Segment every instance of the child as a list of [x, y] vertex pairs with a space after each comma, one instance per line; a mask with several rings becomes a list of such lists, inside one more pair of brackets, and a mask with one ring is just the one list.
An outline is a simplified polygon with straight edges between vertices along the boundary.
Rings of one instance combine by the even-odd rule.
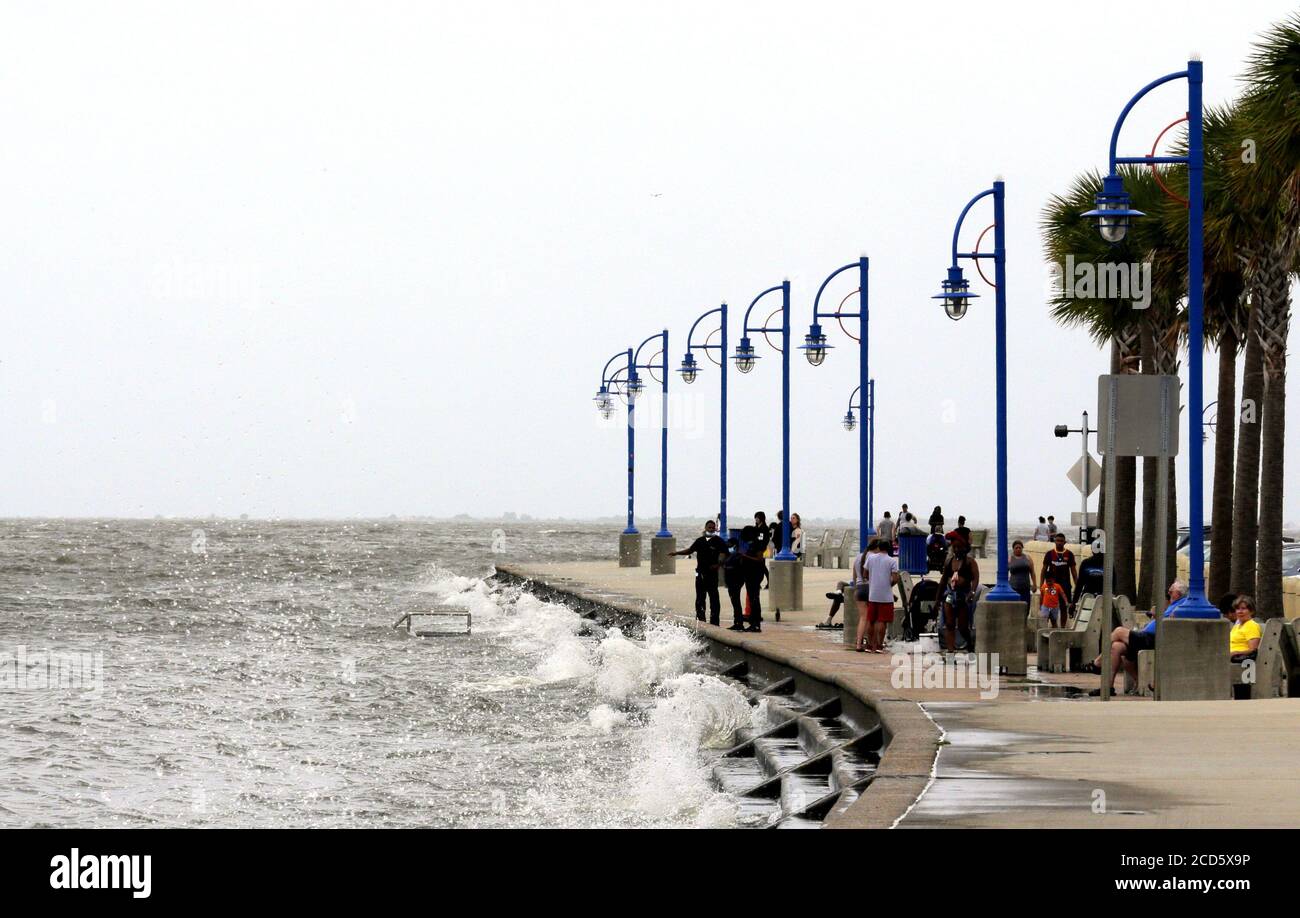
[[1053, 627], [1060, 625], [1063, 620], [1061, 614], [1065, 597], [1065, 591], [1056, 581], [1053, 573], [1049, 567], [1044, 573], [1044, 577], [1040, 593], [1040, 616], [1049, 619]]

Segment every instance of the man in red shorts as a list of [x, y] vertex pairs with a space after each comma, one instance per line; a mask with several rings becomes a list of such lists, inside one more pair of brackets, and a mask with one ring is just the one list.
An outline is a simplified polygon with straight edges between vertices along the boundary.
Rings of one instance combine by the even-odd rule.
[[862, 576], [856, 596], [860, 609], [857, 648], [861, 652], [883, 653], [885, 632], [894, 615], [894, 601], [893, 588], [900, 580], [898, 559], [889, 554], [881, 540], [872, 540], [861, 562]]

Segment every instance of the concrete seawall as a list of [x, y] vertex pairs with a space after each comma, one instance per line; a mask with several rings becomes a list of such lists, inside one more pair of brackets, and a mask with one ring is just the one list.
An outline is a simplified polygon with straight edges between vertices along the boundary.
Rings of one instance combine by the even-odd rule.
[[[885, 745], [874, 777], [862, 794], [846, 806], [833, 810], [824, 823], [827, 828], [890, 828], [904, 815], [930, 783], [942, 733], [916, 702], [892, 696], [806, 649], [723, 629], [696, 629], [700, 637], [711, 644], [714, 654], [729, 662], [743, 660], [757, 666], [779, 667], [799, 681], [817, 684], [799, 686], [804, 695], [825, 695], [827, 688], [876, 713], [885, 734]], [[659, 616], [685, 624], [666, 610], [577, 581], [543, 575], [525, 566], [503, 564], [496, 566], [499, 579], [529, 585], [543, 598], [556, 597], [576, 602], [579, 608], [597, 606], [617, 616]]]
[[784, 613], [779, 623], [766, 612], [762, 634], [734, 632], [696, 621], [693, 609], [693, 573], [681, 564], [676, 574], [652, 576], [646, 568], [620, 568], [612, 561], [501, 565], [503, 578], [531, 582], [537, 592], [617, 616], [660, 617], [695, 631], [723, 661], [748, 660], [760, 668], [783, 667], [816, 698], [833, 691], [875, 711], [888, 740], [875, 777], [857, 801], [825, 817], [827, 827], [1293, 827], [1300, 824], [1300, 796], [1293, 794], [1295, 762], [1300, 760], [1300, 699], [1163, 702], [1122, 696], [1104, 704], [1079, 694], [1098, 685], [1097, 676], [1072, 673], [1003, 677], [991, 698], [974, 686], [903, 679], [909, 658], [853, 652], [838, 633], [813, 628], [826, 615], [825, 593], [844, 572], [809, 568], [804, 571], [804, 611]]

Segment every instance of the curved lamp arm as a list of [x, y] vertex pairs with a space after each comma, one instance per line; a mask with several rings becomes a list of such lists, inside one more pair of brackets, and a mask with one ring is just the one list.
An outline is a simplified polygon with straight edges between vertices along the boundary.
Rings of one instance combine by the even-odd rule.
[[[666, 345], [667, 335], [667, 330], [665, 329], [660, 332], [655, 333], [648, 337], [636, 348], [633, 362], [635, 367], [648, 370], [653, 369], [667, 372], [667, 349]], [[641, 364], [640, 359], [641, 349], [648, 343], [657, 338], [661, 338], [665, 343], [661, 356], [661, 363], [657, 365], [649, 364]]]
[[1118, 140], [1124, 123], [1129, 113], [1144, 96], [1157, 87], [1171, 81], [1190, 77], [1190, 70], [1185, 70], [1164, 76], [1146, 85], [1129, 101], [1120, 114], [1113, 130], [1109, 151], [1109, 170], [1111, 175], [1117, 175], [1117, 163], [1132, 160], [1144, 162], [1166, 162], [1187, 163], [1188, 157], [1155, 157], [1127, 158], [1121, 159], [1117, 157]]
[[815, 297], [813, 307], [813, 324], [817, 324], [817, 320], [822, 317], [834, 317], [838, 316], [851, 317], [857, 314], [847, 314], [838, 312], [823, 313], [819, 311], [820, 299], [825, 289], [835, 277], [850, 269], [860, 267], [860, 262], [854, 262], [837, 269], [828, 276], [820, 286]]
[[698, 325], [707, 317], [716, 313], [721, 313], [725, 307], [725, 303], [723, 306], [716, 307], [704, 313], [696, 319], [688, 333], [687, 346], [687, 353], [690, 353], [692, 349], [697, 348], [701, 349], [720, 348], [722, 345], [710, 345], [706, 343], [698, 346], [692, 344], [693, 333]]
[[601, 377], [601, 383], [603, 387], [614, 378], [609, 375], [609, 366], [616, 360], [623, 358], [629, 358], [631, 355], [631, 349], [627, 349], [616, 353], [609, 359], [602, 370]]
[[742, 336], [747, 336], [751, 331], [759, 333], [781, 331], [780, 327], [770, 329], [765, 327], [753, 328], [750, 325], [750, 315], [755, 305], [763, 298], [771, 293], [783, 290], [788, 282], [783, 283], [769, 288], [757, 295], [746, 310], [742, 327]]
[[960, 257], [975, 258], [984, 258], [993, 257], [992, 254], [977, 253], [958, 253], [959, 236], [964, 220], [973, 206], [984, 197], [991, 196], [995, 193], [993, 187], [976, 194], [965, 206], [960, 214], [954, 229], [952, 244], [952, 267], [956, 269]]

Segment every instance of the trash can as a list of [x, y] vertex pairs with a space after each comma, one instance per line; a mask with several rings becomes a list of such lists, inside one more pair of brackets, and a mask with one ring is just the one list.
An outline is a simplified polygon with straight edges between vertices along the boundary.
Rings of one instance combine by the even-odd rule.
[[900, 534], [898, 538], [899, 548], [899, 565], [900, 569], [912, 574], [923, 575], [928, 571], [926, 546], [927, 536], [918, 534]]

